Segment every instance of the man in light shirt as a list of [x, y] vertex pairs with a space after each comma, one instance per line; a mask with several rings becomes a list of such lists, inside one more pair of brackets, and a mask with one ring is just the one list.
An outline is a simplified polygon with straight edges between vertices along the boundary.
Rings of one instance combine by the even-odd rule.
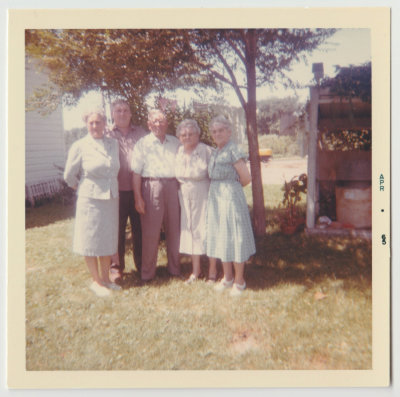
[[125, 266], [125, 239], [127, 221], [129, 217], [131, 226], [132, 236], [132, 249], [134, 262], [139, 274], [141, 270], [142, 254], [141, 255], [142, 245], [140, 215], [136, 212], [132, 184], [133, 173], [131, 169], [132, 152], [135, 145], [146, 133], [144, 129], [138, 126], [132, 125], [132, 114], [128, 102], [122, 99], [118, 99], [112, 103], [111, 107], [114, 124], [111, 129], [106, 134], [119, 142], [119, 150], [120, 168], [118, 176], [119, 196], [119, 222], [118, 245], [118, 253], [112, 256], [112, 263], [110, 271], [110, 280], [115, 281], [122, 277]]
[[180, 276], [179, 249], [180, 225], [180, 208], [178, 196], [179, 184], [175, 177], [175, 156], [180, 143], [178, 139], [174, 136], [166, 134], [168, 125], [165, 114], [159, 110], [151, 110], [148, 119], [149, 134], [139, 140], [134, 148], [131, 165], [133, 172], [133, 187], [135, 199], [135, 207], [141, 216], [142, 234], [142, 262], [141, 277], [143, 281], [149, 281], [155, 277], [159, 242], [161, 228], [163, 223], [166, 237], [168, 264], [168, 271], [173, 276]]

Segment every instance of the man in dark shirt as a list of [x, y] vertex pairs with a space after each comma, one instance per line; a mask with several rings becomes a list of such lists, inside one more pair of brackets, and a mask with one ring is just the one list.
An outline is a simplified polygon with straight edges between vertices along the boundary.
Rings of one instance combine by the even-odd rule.
[[112, 262], [110, 272], [110, 279], [113, 281], [120, 279], [125, 268], [125, 252], [126, 228], [128, 217], [131, 225], [133, 257], [136, 268], [140, 274], [141, 270], [142, 256], [142, 241], [140, 216], [136, 210], [133, 192], [132, 181], [133, 172], [131, 170], [132, 151], [137, 141], [146, 134], [146, 131], [140, 127], [132, 125], [131, 121], [132, 115], [128, 102], [120, 99], [113, 102], [111, 106], [112, 116], [114, 123], [107, 135], [119, 141], [119, 148], [120, 170], [118, 175], [119, 195], [119, 223], [118, 246], [118, 252], [112, 258]]

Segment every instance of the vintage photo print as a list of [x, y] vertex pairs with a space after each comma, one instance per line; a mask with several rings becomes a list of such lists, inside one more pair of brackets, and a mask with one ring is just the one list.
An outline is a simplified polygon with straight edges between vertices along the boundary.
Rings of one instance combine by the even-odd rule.
[[10, 388], [220, 388], [313, 387], [386, 387], [390, 381], [390, 13], [387, 7], [364, 8], [308, 8], [9, 10], [8, 178], [8, 384]]

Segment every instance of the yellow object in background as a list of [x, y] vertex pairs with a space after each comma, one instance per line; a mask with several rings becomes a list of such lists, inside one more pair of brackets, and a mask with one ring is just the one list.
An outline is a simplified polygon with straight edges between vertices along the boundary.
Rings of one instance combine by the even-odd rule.
[[272, 149], [268, 148], [260, 148], [259, 151], [260, 160], [264, 162], [267, 162], [272, 156]]

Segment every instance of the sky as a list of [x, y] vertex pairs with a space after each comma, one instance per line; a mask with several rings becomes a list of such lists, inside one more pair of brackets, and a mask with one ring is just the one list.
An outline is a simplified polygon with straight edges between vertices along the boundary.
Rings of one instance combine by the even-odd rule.
[[[297, 96], [300, 102], [306, 102], [309, 92], [308, 85], [312, 83], [313, 76], [312, 71], [312, 63], [322, 62], [324, 65], [324, 75], [331, 77], [335, 75], [335, 65], [345, 66], [356, 65], [367, 62], [371, 60], [370, 29], [342, 29], [337, 32], [319, 49], [314, 51], [308, 58], [307, 64], [303, 62], [294, 65], [289, 75], [294, 80], [306, 87], [303, 89], [297, 89], [296, 91], [279, 87], [272, 89], [265, 87], [257, 89], [257, 99], [259, 100], [274, 97], [280, 98], [290, 96]], [[83, 127], [82, 114], [87, 110], [97, 106], [101, 106], [102, 101], [99, 93], [92, 92], [83, 97], [77, 106], [64, 109], [63, 115], [64, 121], [64, 130]], [[200, 99], [190, 90], [178, 90], [174, 93], [170, 93], [168, 97], [172, 99], [177, 99], [179, 105], [187, 104], [194, 100]], [[239, 101], [233, 90], [226, 89], [224, 98], [230, 105], [240, 107]]]

